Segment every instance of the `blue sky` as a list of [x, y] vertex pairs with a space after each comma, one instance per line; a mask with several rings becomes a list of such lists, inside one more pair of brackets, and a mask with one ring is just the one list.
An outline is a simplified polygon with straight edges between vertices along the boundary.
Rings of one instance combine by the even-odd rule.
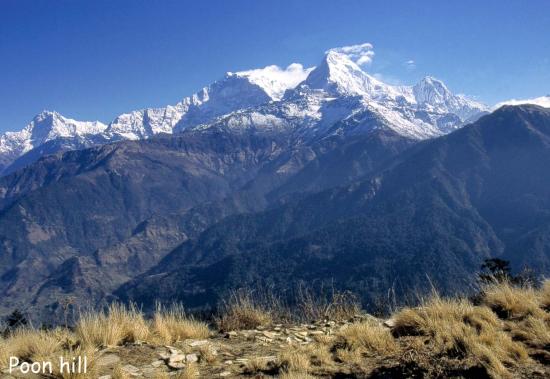
[[44, 109], [56, 110], [75, 119], [110, 121], [119, 113], [145, 107], [171, 104], [222, 76], [225, 71], [235, 71], [275, 64], [282, 66], [295, 62], [316, 66], [325, 50], [334, 47], [369, 42], [374, 45], [375, 56], [366, 70], [391, 82], [411, 84], [427, 74], [443, 79], [453, 91], [468, 94], [489, 104], [506, 99], [535, 97], [550, 94], [550, 0], [512, 1], [346, 1], [203, 1], [128, 1], [0, 0], [0, 131], [20, 129], [37, 113]]

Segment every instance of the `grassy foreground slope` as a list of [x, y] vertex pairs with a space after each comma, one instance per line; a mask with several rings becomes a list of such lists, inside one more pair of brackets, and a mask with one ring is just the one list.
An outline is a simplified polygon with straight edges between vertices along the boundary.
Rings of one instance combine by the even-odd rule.
[[[295, 314], [282, 311], [276, 302], [259, 304], [248, 294], [236, 295], [225, 303], [219, 315], [210, 324], [187, 317], [180, 307], [160, 309], [148, 319], [137, 308], [113, 305], [105, 312], [82, 315], [74, 327], [49, 330], [39, 330], [26, 327], [8, 331], [0, 343], [0, 361], [5, 377], [41, 377], [22, 373], [23, 364], [9, 373], [9, 357], [16, 357], [22, 362], [58, 361], [59, 356], [71, 357], [85, 354], [89, 361], [87, 374], [60, 374], [58, 368], [43, 377], [116, 379], [137, 377], [154, 378], [276, 377], [285, 378], [449, 378], [542, 378], [550, 376], [550, 281], [546, 280], [540, 288], [514, 285], [506, 282], [486, 285], [475, 302], [461, 298], [448, 299], [434, 295], [421, 301], [420, 306], [400, 308], [386, 321], [361, 312], [351, 297], [334, 297], [332, 303], [303, 302]], [[309, 317], [319, 318], [304, 322]]]

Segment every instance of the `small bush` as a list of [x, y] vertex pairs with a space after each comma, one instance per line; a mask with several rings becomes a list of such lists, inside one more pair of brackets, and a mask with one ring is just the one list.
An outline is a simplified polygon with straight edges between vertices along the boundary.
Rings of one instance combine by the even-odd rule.
[[140, 341], [145, 341], [149, 336], [149, 327], [142, 314], [135, 306], [131, 305], [129, 307], [119, 304], [114, 303], [109, 306], [108, 311], [95, 313], [91, 312], [83, 314], [78, 321], [75, 329], [77, 337], [81, 340], [84, 345], [94, 347], [116, 346], [126, 343]]
[[505, 319], [520, 320], [529, 316], [535, 316], [540, 317], [543, 312], [539, 307], [539, 299], [536, 292], [532, 287], [526, 286], [515, 286], [508, 282], [504, 282], [496, 284], [491, 284], [484, 287], [482, 291], [482, 302], [489, 307], [500, 317]]
[[258, 299], [254, 297], [251, 291], [240, 290], [234, 292], [230, 295], [228, 300], [222, 303], [220, 309], [220, 315], [216, 320], [217, 327], [223, 331], [253, 329], [259, 326], [264, 326], [272, 323], [272, 316], [270, 311], [266, 306], [259, 303]]
[[152, 331], [154, 334], [154, 340], [164, 344], [171, 344], [177, 341], [188, 339], [203, 339], [209, 337], [209, 331], [208, 327], [205, 323], [197, 321], [187, 316], [182, 306], [178, 305], [173, 305], [166, 310], [159, 305], [154, 315], [152, 323]]
[[395, 327], [393, 332], [398, 335], [416, 335], [429, 336], [434, 353], [461, 359], [471, 358], [483, 364], [496, 377], [510, 375], [505, 366], [517, 366], [525, 362], [528, 358], [527, 352], [522, 344], [512, 341], [511, 337], [503, 331], [501, 322], [489, 308], [482, 306], [475, 306], [465, 300], [445, 300], [436, 296], [425, 303], [421, 307], [404, 309], [395, 316]]
[[339, 335], [345, 342], [345, 344], [354, 350], [359, 349], [378, 354], [389, 355], [397, 350], [397, 344], [394, 338], [388, 329], [371, 321], [363, 321], [365, 322], [355, 323], [340, 331]]

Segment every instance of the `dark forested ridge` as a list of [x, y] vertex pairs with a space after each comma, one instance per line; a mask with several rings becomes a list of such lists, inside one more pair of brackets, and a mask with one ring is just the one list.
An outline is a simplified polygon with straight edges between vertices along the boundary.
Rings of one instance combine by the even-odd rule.
[[548, 234], [550, 218], [550, 110], [534, 106], [505, 107], [454, 133], [413, 147], [379, 169], [350, 184], [301, 197], [278, 207], [256, 213], [229, 217], [210, 227], [197, 238], [184, 244], [165, 257], [156, 268], [121, 287], [117, 293], [121, 297], [150, 304], [156, 299], [178, 299], [194, 306], [213, 301], [228, 288], [265, 282], [279, 289], [287, 289], [299, 281], [337, 286], [359, 292], [367, 304], [372, 304], [392, 287], [400, 297], [411, 291], [433, 285], [443, 292], [465, 291], [472, 286], [475, 273], [483, 260], [491, 256], [500, 256], [511, 261], [516, 268], [527, 266], [546, 276], [550, 270], [550, 248]]
[[131, 142], [127, 141], [44, 157], [37, 162], [0, 179], [0, 284], [2, 313], [21, 307], [42, 320], [58, 317], [65, 299], [74, 297], [79, 305], [98, 305], [114, 299], [131, 300], [151, 308], [156, 301], [183, 301], [189, 308], [211, 306], [230, 288], [263, 284], [285, 292], [302, 282], [319, 287], [333, 286], [357, 292], [368, 306], [392, 289], [399, 298], [433, 284], [443, 292], [467, 291], [481, 262], [489, 256], [510, 260], [515, 268], [530, 266], [542, 274], [550, 273], [550, 110], [535, 106], [504, 107], [447, 136], [417, 143], [382, 128], [362, 135], [335, 135], [307, 143], [289, 134], [235, 133], [223, 127]]
[[212, 129], [207, 131], [189, 132], [174, 136], [160, 136], [142, 141], [128, 141], [44, 157], [35, 163], [0, 179], [0, 290], [2, 294], [1, 310], [4, 314], [16, 308], [30, 310], [39, 320], [60, 314], [62, 303], [68, 298], [75, 298], [79, 305], [98, 305], [113, 298], [112, 291], [137, 276], [155, 267], [164, 256], [188, 240], [194, 240], [208, 226], [230, 215], [254, 212], [279, 205], [297, 196], [296, 191], [305, 194], [352, 182], [384, 164], [392, 157], [412, 145], [412, 141], [391, 132], [381, 130], [365, 135], [346, 138], [337, 136], [306, 144], [287, 135], [236, 134], [224, 129]]

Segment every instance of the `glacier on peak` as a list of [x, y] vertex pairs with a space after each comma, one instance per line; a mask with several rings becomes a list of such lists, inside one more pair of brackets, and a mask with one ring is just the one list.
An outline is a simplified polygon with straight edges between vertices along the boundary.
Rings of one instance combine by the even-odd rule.
[[432, 77], [426, 77], [413, 86], [398, 86], [387, 84], [364, 71], [361, 66], [373, 57], [372, 45], [367, 43], [327, 50], [318, 67], [305, 68], [301, 64], [293, 63], [285, 68], [273, 65], [262, 68], [236, 72], [228, 72], [220, 79], [175, 104], [164, 107], [142, 109], [119, 115], [108, 125], [98, 122], [83, 122], [66, 118], [55, 112], [43, 112], [35, 117], [29, 125], [19, 132], [9, 132], [0, 136], [0, 173], [16, 159], [43, 144], [57, 138], [65, 141], [58, 145], [65, 149], [80, 148], [111, 141], [144, 139], [160, 133], [180, 132], [189, 129], [203, 129], [215, 126], [222, 126], [241, 131], [290, 132], [303, 138], [318, 138], [331, 133], [363, 133], [376, 128], [386, 127], [411, 138], [424, 139], [448, 133], [488, 110], [485, 106], [461, 95], [455, 95], [440, 81]]

